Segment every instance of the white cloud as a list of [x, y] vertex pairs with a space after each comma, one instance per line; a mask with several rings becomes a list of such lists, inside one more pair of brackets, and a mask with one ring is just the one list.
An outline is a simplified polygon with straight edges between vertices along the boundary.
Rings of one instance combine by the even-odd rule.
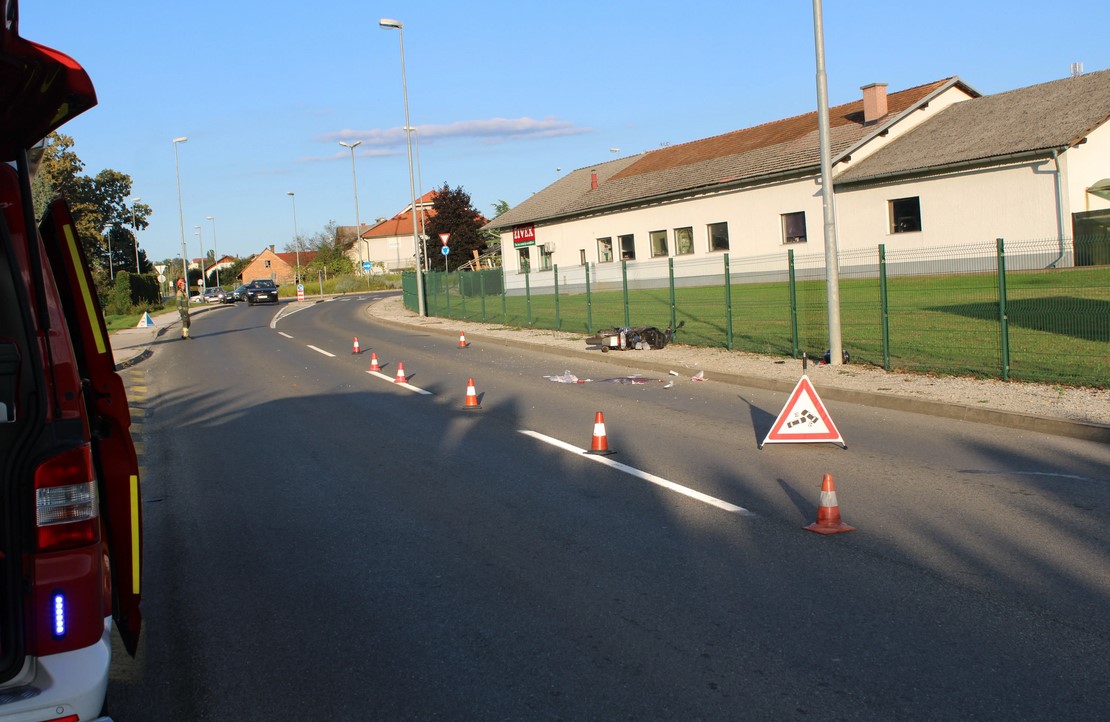
[[[462, 121], [446, 124], [415, 125], [419, 140], [423, 143], [455, 139], [476, 139], [489, 144], [502, 143], [517, 140], [531, 140], [584, 134], [592, 132], [591, 128], [579, 127], [570, 122], [553, 118], [537, 119], [524, 117], [515, 119], [499, 118]], [[347, 129], [322, 135], [319, 140], [330, 142], [360, 140], [368, 152], [372, 147], [382, 148], [402, 147], [405, 143], [405, 134], [402, 127], [386, 129], [359, 130]]]

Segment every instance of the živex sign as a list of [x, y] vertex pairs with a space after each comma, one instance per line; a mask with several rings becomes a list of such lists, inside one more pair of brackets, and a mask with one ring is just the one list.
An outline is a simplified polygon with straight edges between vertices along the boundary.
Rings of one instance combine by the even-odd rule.
[[521, 248], [535, 245], [535, 229], [533, 224], [515, 226], [513, 229], [513, 248]]

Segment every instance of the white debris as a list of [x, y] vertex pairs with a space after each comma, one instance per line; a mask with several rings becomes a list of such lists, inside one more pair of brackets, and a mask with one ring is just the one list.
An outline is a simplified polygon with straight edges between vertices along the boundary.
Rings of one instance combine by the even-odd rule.
[[704, 371], [698, 371], [692, 378], [693, 381], [702, 381], [706, 380], [705, 378]]

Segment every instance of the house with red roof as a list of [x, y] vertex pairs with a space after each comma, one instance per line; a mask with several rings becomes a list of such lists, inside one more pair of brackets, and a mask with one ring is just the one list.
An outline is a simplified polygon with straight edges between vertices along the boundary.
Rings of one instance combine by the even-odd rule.
[[[1074, 262], [1064, 239], [1110, 230], [1110, 71], [1102, 71], [985, 96], [956, 76], [891, 93], [880, 82], [861, 87], [862, 98], [829, 108], [829, 143], [838, 247], [841, 254], [884, 246], [896, 250], [930, 249], [1007, 239], [1059, 239], [1061, 252], [1045, 262], [1065, 266]], [[501, 234], [506, 289], [524, 289], [528, 273], [532, 285], [555, 282], [549, 270], [558, 266], [561, 285], [590, 269], [592, 279], [621, 281], [622, 266], [630, 283], [666, 278], [671, 261], [679, 280], [723, 273], [724, 255], [781, 269], [788, 250], [816, 256], [824, 252], [825, 221], [817, 111], [573, 170], [485, 226]]]
[[271, 245], [258, 254], [254, 258], [243, 270], [241, 276], [242, 282], [246, 284], [258, 279], [269, 279], [280, 285], [296, 282], [298, 260], [303, 273], [304, 267], [310, 264], [316, 255], [316, 251], [286, 252], [276, 252], [275, 245]]
[[437, 192], [433, 190], [426, 193], [417, 199], [415, 215], [411, 203], [391, 219], [378, 219], [377, 223], [361, 233], [360, 240], [347, 251], [347, 255], [357, 267], [363, 261], [368, 260], [377, 268], [391, 272], [413, 268], [415, 264], [414, 225], [418, 236], [423, 237], [425, 223], [435, 215], [433, 205]]

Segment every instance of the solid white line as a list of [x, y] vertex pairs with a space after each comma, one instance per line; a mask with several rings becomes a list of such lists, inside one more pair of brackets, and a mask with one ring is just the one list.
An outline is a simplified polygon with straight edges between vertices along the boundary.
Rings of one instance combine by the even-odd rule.
[[432, 392], [420, 388], [407, 383], [397, 383], [395, 377], [391, 377], [382, 373], [374, 371], [367, 371], [367, 373], [392, 383], [397, 386], [405, 388], [423, 395], [432, 395]]
[[291, 339], [295, 338], [294, 337], [284, 332], [279, 332], [279, 335], [281, 335], [287, 338]]
[[606, 456], [586, 454], [586, 450], [554, 438], [529, 430], [519, 430], [519, 432], [553, 446], [570, 452], [579, 454], [586, 458], [608, 466], [659, 486], [726, 511], [733, 513], [750, 516], [754, 515], [751, 511], [670, 481], [627, 465], [617, 462]]
[[312, 345], [307, 345], [307, 347], [313, 350], [326, 356], [334, 358], [335, 355]]

